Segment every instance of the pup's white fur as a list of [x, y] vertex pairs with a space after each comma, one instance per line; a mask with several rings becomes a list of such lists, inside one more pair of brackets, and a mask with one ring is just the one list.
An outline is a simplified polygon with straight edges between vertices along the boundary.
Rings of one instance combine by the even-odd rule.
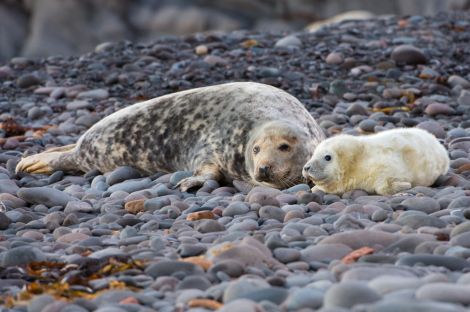
[[445, 174], [449, 167], [449, 158], [446, 150], [433, 135], [426, 131], [416, 128], [401, 128], [381, 132], [373, 135], [356, 137], [349, 135], [339, 135], [328, 139], [320, 143], [315, 150], [313, 156], [304, 168], [303, 175], [314, 182], [316, 186], [311, 190], [318, 189], [330, 193], [340, 194], [355, 189], [362, 189], [370, 193], [375, 193], [383, 195], [393, 194], [417, 186], [431, 186], [439, 176]]

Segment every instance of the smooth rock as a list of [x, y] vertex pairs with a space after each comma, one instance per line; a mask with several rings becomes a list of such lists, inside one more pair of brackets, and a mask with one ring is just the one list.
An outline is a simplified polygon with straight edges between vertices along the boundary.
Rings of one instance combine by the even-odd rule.
[[340, 259], [354, 250], [348, 246], [344, 244], [338, 243], [324, 243], [326, 244], [310, 246], [300, 251], [301, 255], [299, 259], [306, 262], [319, 261], [329, 262], [336, 259]]
[[42, 251], [37, 248], [29, 246], [21, 246], [14, 248], [10, 249], [7, 251], [3, 252], [3, 256], [2, 265], [4, 267], [29, 264], [31, 262], [46, 261], [46, 256]]
[[289, 311], [297, 311], [304, 308], [311, 309], [317, 309], [322, 306], [323, 302], [324, 293], [320, 290], [308, 288], [300, 288], [293, 291], [285, 301], [282, 305]]
[[385, 247], [397, 240], [398, 238], [396, 235], [389, 233], [381, 231], [359, 230], [354, 230], [341, 233], [337, 233], [327, 237], [320, 241], [318, 245], [329, 244], [343, 244], [348, 246], [353, 249], [356, 249], [367, 246], [369, 247], [380, 246]]
[[110, 186], [127, 180], [140, 178], [141, 177], [141, 173], [139, 171], [132, 167], [128, 166], [124, 166], [117, 168], [110, 173], [107, 177], [106, 179], [106, 183]]
[[293, 35], [289, 35], [280, 39], [275, 43], [275, 47], [286, 47], [291, 46], [298, 47], [302, 46], [302, 42], [297, 36]]
[[427, 59], [422, 50], [418, 48], [411, 45], [401, 45], [394, 48], [391, 54], [391, 59], [400, 64], [406, 64], [410, 65], [423, 64], [427, 63]]
[[468, 295], [470, 291], [470, 286], [466, 285], [457, 284], [441, 283], [432, 283], [421, 286], [416, 292], [416, 299], [432, 300], [442, 302], [457, 303], [465, 305], [470, 305], [470, 296]]
[[159, 261], [161, 262], [151, 264], [145, 269], [145, 273], [151, 277], [156, 278], [162, 276], [170, 276], [177, 272], [182, 272], [188, 275], [195, 275], [202, 274], [203, 270], [198, 266], [192, 263], [187, 262], [166, 260]]
[[58, 206], [66, 206], [69, 201], [75, 200], [74, 198], [67, 194], [59, 190], [47, 187], [34, 187], [30, 188], [22, 188], [17, 191], [17, 196], [27, 202], [33, 204], [43, 204], [49, 207]]
[[437, 200], [434, 199], [429, 197], [412, 197], [414, 198], [409, 198], [404, 200], [399, 206], [405, 210], [416, 210], [421, 211], [427, 214], [431, 214], [432, 213], [440, 210], [440, 206]]
[[396, 263], [398, 265], [406, 265], [410, 266], [419, 265], [426, 265], [441, 266], [454, 271], [460, 271], [470, 267], [470, 262], [460, 258], [448, 256], [435, 255], [421, 254], [417, 254], [413, 255], [407, 255], [400, 257]]
[[357, 282], [343, 282], [339, 284], [335, 284], [325, 292], [324, 302], [323, 306], [327, 308], [339, 307], [344, 308], [351, 308], [358, 304], [372, 303], [380, 300], [381, 296], [376, 292], [372, 289], [363, 283]]

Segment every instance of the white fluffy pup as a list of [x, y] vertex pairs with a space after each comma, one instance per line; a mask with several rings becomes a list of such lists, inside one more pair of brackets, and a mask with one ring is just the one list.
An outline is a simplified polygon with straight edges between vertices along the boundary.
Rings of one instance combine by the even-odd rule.
[[446, 150], [433, 135], [424, 130], [416, 128], [398, 128], [367, 136], [338, 135], [321, 142], [316, 148], [312, 157], [303, 168], [303, 176], [316, 184], [312, 190], [318, 189], [328, 193], [340, 194], [355, 189], [362, 189], [369, 193], [376, 193], [382, 195], [394, 194], [416, 186], [431, 186], [439, 176], [445, 174], [449, 167], [449, 158]]

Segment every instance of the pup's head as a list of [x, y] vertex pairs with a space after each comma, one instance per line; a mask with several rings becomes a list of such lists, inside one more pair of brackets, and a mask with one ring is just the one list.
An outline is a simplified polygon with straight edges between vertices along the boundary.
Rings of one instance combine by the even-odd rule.
[[362, 153], [361, 143], [355, 137], [348, 135], [341, 135], [327, 139], [320, 143], [316, 148], [313, 155], [303, 168], [302, 174], [307, 179], [311, 181], [322, 190], [333, 193], [342, 191], [342, 185], [345, 181], [350, 173], [354, 171], [358, 156]]

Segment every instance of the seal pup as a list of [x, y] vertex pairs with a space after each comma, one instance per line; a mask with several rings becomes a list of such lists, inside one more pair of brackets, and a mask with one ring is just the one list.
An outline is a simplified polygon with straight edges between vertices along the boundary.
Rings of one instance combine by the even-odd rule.
[[339, 194], [356, 189], [362, 189], [369, 193], [376, 193], [382, 195], [390, 195], [406, 190], [415, 186], [431, 186], [439, 176], [445, 174], [449, 168], [449, 157], [446, 150], [433, 135], [424, 130], [416, 128], [398, 128], [367, 136], [339, 135], [325, 140], [318, 145], [312, 157], [303, 168], [303, 176], [316, 184], [312, 190], [318, 189], [325, 192]]
[[146, 175], [159, 171], [170, 172], [181, 170], [193, 171], [193, 176], [182, 180], [179, 185], [183, 191], [202, 185], [208, 179], [229, 182], [236, 179], [277, 188], [290, 187], [302, 179], [302, 167], [312, 154], [316, 145], [325, 138], [322, 130], [306, 109], [295, 97], [275, 87], [254, 82], [235, 82], [183, 91], [159, 97], [124, 108], [106, 117], [94, 125], [81, 136], [76, 144], [48, 150], [42, 153], [23, 158], [16, 167], [17, 172], [39, 173], [48, 174], [56, 170], [85, 172], [92, 169], [107, 172], [124, 165], [132, 166]]

